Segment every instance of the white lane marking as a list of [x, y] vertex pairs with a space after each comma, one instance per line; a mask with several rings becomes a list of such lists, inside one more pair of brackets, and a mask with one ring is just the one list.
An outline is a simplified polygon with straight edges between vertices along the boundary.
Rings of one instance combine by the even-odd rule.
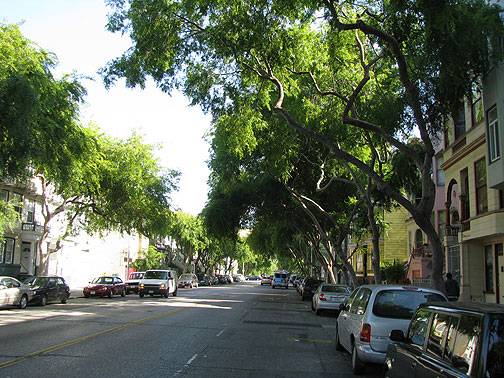
[[192, 356], [191, 359], [189, 359], [185, 365], [186, 366], [188, 366], [197, 358], [198, 354], [196, 354]]
[[222, 329], [216, 336], [217, 337], [221, 336], [225, 330], [226, 329]]

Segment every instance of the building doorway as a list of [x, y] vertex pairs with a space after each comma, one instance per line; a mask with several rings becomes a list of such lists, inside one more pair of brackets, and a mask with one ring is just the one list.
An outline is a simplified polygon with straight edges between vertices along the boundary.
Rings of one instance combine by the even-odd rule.
[[504, 259], [503, 244], [495, 244], [495, 251], [497, 264], [496, 271], [496, 281], [497, 287], [496, 292], [497, 298], [496, 302], [503, 304], [504, 302]]
[[34, 274], [34, 256], [32, 248], [32, 243], [23, 241], [21, 246], [20, 273]]

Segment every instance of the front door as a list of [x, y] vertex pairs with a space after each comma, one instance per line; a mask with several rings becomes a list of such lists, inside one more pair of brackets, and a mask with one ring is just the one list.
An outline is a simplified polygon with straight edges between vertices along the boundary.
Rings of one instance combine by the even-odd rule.
[[23, 240], [21, 250], [21, 258], [20, 263], [21, 267], [20, 271], [21, 273], [25, 273], [32, 274], [33, 272], [32, 268], [33, 264], [33, 261], [32, 246], [31, 242], [24, 242]]
[[497, 275], [496, 275], [498, 287], [497, 294], [498, 295], [497, 302], [498, 303], [504, 304], [504, 261], [503, 244], [496, 244], [495, 249], [497, 260]]

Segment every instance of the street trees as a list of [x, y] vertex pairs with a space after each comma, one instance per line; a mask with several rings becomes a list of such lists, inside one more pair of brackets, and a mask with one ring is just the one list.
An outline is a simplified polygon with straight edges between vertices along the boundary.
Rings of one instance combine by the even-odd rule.
[[[489, 66], [489, 49], [503, 32], [497, 9], [483, 0], [433, 1], [362, 1], [354, 3], [326, 0], [316, 2], [275, 0], [239, 1], [153, 1], [148, 3], [119, 0], [110, 0], [109, 30], [130, 34], [134, 46], [104, 69], [105, 81], [109, 86], [119, 77], [126, 77], [128, 85], [144, 85], [147, 76], [152, 76], [162, 89], [169, 91], [175, 87], [182, 88], [192, 101], [212, 113], [216, 119], [227, 113], [247, 114], [260, 122], [265, 115], [274, 114], [301, 136], [316, 141], [329, 150], [333, 158], [346, 162], [371, 178], [379, 190], [408, 210], [419, 227], [427, 234], [433, 249], [433, 281], [436, 288], [442, 289], [443, 247], [431, 219], [435, 190], [431, 177], [434, 138], [442, 131], [447, 118], [456, 111], [463, 96], [470, 92], [471, 85]], [[413, 201], [402, 191], [385, 180], [366, 160], [352, 154], [344, 144], [344, 130], [355, 130], [374, 136], [412, 162], [420, 177], [421, 192], [417, 194], [419, 201]], [[424, 147], [420, 155], [404, 141], [416, 129]], [[324, 129], [313, 129], [315, 119]]]
[[[45, 273], [50, 254], [60, 250], [62, 240], [67, 236], [80, 230], [93, 234], [114, 231], [125, 233], [137, 232], [148, 237], [165, 235], [171, 221], [172, 215], [169, 205], [169, 195], [176, 187], [178, 172], [162, 169], [154, 155], [152, 146], [145, 144], [139, 136], [134, 135], [126, 140], [119, 140], [100, 134], [96, 129], [86, 129], [85, 134], [89, 148], [77, 159], [71, 160], [73, 175], [63, 183], [52, 180], [51, 171], [39, 167], [37, 177], [41, 182], [43, 203], [42, 209], [43, 219], [43, 233], [38, 244], [38, 253], [41, 271]], [[58, 228], [58, 220], [63, 222], [63, 228], [51, 236], [50, 229]], [[56, 237], [56, 246], [49, 249], [49, 237]]]

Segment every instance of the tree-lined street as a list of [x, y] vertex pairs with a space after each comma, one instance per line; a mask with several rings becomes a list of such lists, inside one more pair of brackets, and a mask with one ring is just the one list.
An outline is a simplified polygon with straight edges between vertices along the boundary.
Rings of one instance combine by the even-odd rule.
[[10, 341], [0, 343], [0, 376], [5, 377], [40, 377], [70, 375], [74, 377], [107, 376], [135, 377], [180, 376], [207, 377], [213, 376], [226, 377], [328, 377], [351, 377], [349, 355], [334, 351], [335, 316], [315, 317], [311, 311], [309, 302], [302, 302], [294, 289], [277, 290], [248, 283], [222, 287], [202, 288], [195, 290], [179, 290], [178, 297], [141, 299], [134, 295], [109, 299], [74, 299], [65, 305], [53, 305], [49, 307], [29, 307], [27, 311], [9, 310], [0, 312], [0, 339]]

